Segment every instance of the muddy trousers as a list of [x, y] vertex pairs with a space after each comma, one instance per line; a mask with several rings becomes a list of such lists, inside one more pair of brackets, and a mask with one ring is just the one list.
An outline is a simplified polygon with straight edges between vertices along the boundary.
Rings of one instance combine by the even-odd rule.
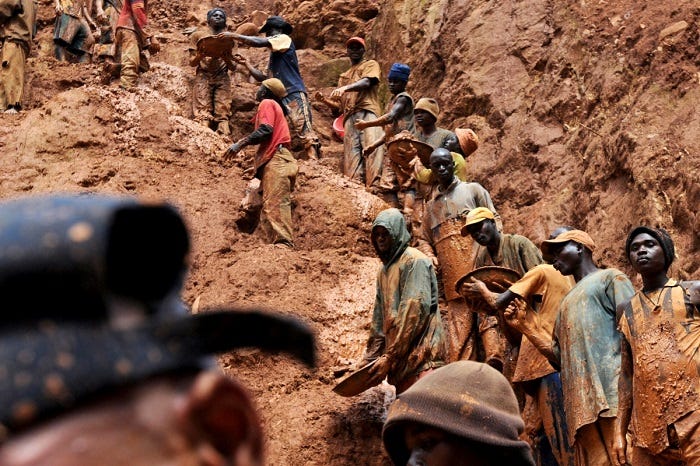
[[262, 205], [261, 222], [266, 235], [272, 243], [279, 243], [293, 246], [293, 235], [291, 205], [291, 192], [293, 191], [298, 171], [298, 166], [296, 161], [289, 150], [280, 146], [271, 159], [265, 164], [262, 174]]
[[364, 158], [362, 154], [364, 149], [382, 137], [384, 133], [382, 127], [370, 127], [360, 131], [355, 128], [354, 124], [359, 120], [373, 120], [377, 118], [373, 111], [359, 110], [346, 118], [344, 124], [344, 147], [343, 174], [354, 181], [365, 184], [368, 188], [373, 187], [380, 190], [380, 185], [384, 160], [384, 146], [377, 148], [369, 157]]
[[0, 45], [1, 49], [0, 76], [0, 112], [4, 111], [10, 108], [20, 109], [25, 83], [25, 65], [28, 52], [28, 48], [23, 42], [4, 39]]
[[453, 362], [461, 360], [472, 360], [476, 358], [475, 345], [476, 336], [475, 327], [476, 315], [469, 308], [464, 299], [456, 299], [447, 302], [447, 320], [446, 324], [448, 337], [448, 362]]
[[313, 129], [311, 107], [305, 92], [295, 92], [287, 95], [282, 101], [286, 105], [289, 112], [289, 119], [291, 123], [290, 128], [292, 128], [296, 135], [302, 142], [305, 150], [313, 149], [317, 151], [320, 150], [320, 141]]
[[121, 56], [120, 60], [121, 66], [120, 86], [126, 89], [133, 88], [136, 84], [139, 73], [139, 67], [141, 59], [141, 52], [138, 39], [136, 33], [130, 29], [118, 28], [116, 35], [116, 41], [121, 51]]
[[[485, 355], [485, 360], [484, 362], [505, 374], [506, 370], [506, 340], [500, 329], [500, 324], [497, 317], [481, 313], [477, 314], [478, 322], [478, 329]], [[511, 377], [506, 376], [510, 381]]]
[[611, 417], [599, 417], [597, 421], [591, 424], [584, 425], [577, 430], [574, 445], [576, 466], [611, 466], [614, 464], [612, 447], [614, 439], [614, 426], [615, 418]]
[[213, 129], [224, 135], [230, 135], [229, 121], [231, 98], [231, 80], [227, 72], [221, 74], [213, 77], [208, 77], [205, 73], [197, 72], [195, 76], [193, 84], [192, 107], [193, 114], [196, 121], [207, 124], [211, 121], [214, 125]]
[[552, 453], [556, 459], [559, 466], [574, 466], [574, 451], [570, 444], [564, 410], [563, 396], [563, 392], [559, 373], [553, 373], [539, 379], [537, 390], [535, 397], [538, 412], [542, 420], [544, 433], [551, 448]]
[[673, 440], [669, 443], [676, 443], [675, 448], [669, 448], [654, 456], [648, 449], [640, 447], [633, 447], [631, 458], [631, 464], [635, 466], [696, 466], [700, 465], [700, 411], [695, 411], [686, 415], [674, 423], [669, 429], [670, 434], [675, 431], [675, 435], [668, 435]]

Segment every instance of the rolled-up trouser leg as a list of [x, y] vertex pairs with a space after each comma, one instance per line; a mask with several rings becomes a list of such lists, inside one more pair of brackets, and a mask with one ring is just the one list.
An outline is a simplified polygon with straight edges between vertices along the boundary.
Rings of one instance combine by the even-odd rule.
[[447, 304], [448, 316], [447, 321], [449, 352], [449, 362], [474, 359], [475, 355], [475, 319], [476, 315], [471, 311], [466, 303], [463, 299], [450, 300]]
[[0, 111], [5, 111], [11, 106], [20, 110], [22, 100], [25, 82], [25, 66], [28, 49], [20, 42], [5, 40], [2, 45], [0, 68]]
[[117, 40], [120, 44], [121, 48], [121, 68], [120, 85], [124, 88], [131, 88], [136, 85], [138, 77], [140, 61], [141, 61], [138, 40], [135, 32], [129, 29], [119, 28], [117, 31]]
[[293, 235], [291, 205], [291, 192], [293, 191], [298, 171], [298, 165], [291, 152], [281, 147], [265, 165], [262, 178], [262, 210], [261, 221], [268, 237], [272, 243], [282, 243], [293, 246]]

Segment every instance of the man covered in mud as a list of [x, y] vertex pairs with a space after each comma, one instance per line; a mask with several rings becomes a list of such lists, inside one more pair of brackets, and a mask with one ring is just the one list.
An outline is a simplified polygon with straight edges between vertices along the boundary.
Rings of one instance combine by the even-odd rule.
[[246, 389], [217, 370], [213, 354], [251, 345], [275, 351], [286, 350], [308, 364], [314, 363], [313, 338], [307, 327], [294, 319], [248, 310], [218, 310], [189, 316], [177, 299], [186, 267], [189, 241], [184, 223], [173, 208], [163, 204], [142, 204], [134, 199], [99, 196], [66, 196], [17, 200], [0, 204], [0, 248], [13, 250], [18, 255], [0, 258], [0, 289], [6, 307], [0, 318], [0, 355], [4, 376], [0, 378], [0, 424], [1, 428], [0, 463], [4, 466], [95, 466], [212, 465], [263, 466], [263, 437], [260, 421]]
[[478, 207], [487, 207], [500, 223], [500, 217], [497, 213], [488, 191], [478, 183], [466, 183], [459, 180], [454, 173], [454, 162], [451, 154], [447, 149], [439, 148], [434, 150], [430, 157], [430, 166], [438, 180], [437, 191], [433, 199], [426, 203], [417, 247], [429, 257], [441, 274], [447, 306], [447, 321], [450, 352], [449, 361], [475, 358], [474, 314], [469, 310], [463, 297], [456, 291], [455, 286], [458, 279], [471, 270], [471, 253], [473, 240], [461, 237], [460, 232], [468, 212]]
[[283, 102], [288, 108], [292, 125], [298, 136], [302, 141], [308, 157], [313, 158], [319, 158], [321, 144], [313, 129], [311, 107], [308, 99], [307, 92], [299, 67], [295, 46], [290, 36], [294, 28], [280, 16], [270, 16], [259, 31], [266, 38], [236, 34], [232, 34], [236, 39], [245, 44], [254, 47], [266, 47], [270, 49], [270, 55], [267, 73], [262, 72], [251, 66], [248, 60], [243, 57], [238, 57], [239, 62], [243, 64], [252, 76], [259, 82], [271, 77], [281, 80], [285, 86], [288, 93]]
[[629, 279], [617, 269], [599, 269], [593, 261], [594, 242], [585, 231], [571, 230], [561, 234], [554, 239], [543, 242], [541, 247], [544, 257], [552, 257], [554, 267], [563, 275], [572, 275], [576, 283], [562, 301], [553, 332], [548, 332], [536, 313], [527, 311], [525, 301], [515, 298], [504, 312], [508, 323], [525, 335], [550, 361], [555, 368], [560, 368], [568, 433], [573, 442], [576, 465], [596, 466], [614, 464], [613, 443], [615, 419], [618, 413], [618, 380], [620, 368], [620, 333], [616, 330], [616, 307], [628, 300], [635, 293]]
[[365, 362], [375, 361], [371, 371], [371, 379], [377, 383], [387, 377], [389, 383], [395, 386], [397, 393], [402, 393], [418, 380], [446, 362], [447, 350], [443, 325], [437, 302], [438, 294], [435, 272], [431, 260], [415, 248], [409, 247], [410, 236], [403, 215], [398, 209], [392, 208], [380, 212], [372, 226], [371, 241], [383, 264], [377, 275], [377, 289], [367, 350], [364, 358]]
[[381, 112], [378, 89], [381, 76], [381, 70], [379, 65], [376, 61], [365, 58], [365, 40], [359, 37], [352, 37], [346, 41], [347, 53], [352, 65], [349, 70], [340, 75], [338, 85], [331, 93], [331, 99], [340, 102], [340, 109], [343, 113], [344, 127], [344, 148], [343, 171], [344, 175], [364, 185], [372, 190], [380, 190], [380, 183], [382, 175], [384, 160], [384, 151], [381, 146], [366, 157], [363, 156], [364, 150], [383, 137], [383, 129], [377, 126], [368, 127], [361, 130], [355, 127], [356, 122], [375, 120]]
[[[528, 338], [523, 336], [521, 340], [515, 372], [512, 378], [513, 385], [520, 384], [531, 398], [542, 425], [548, 446], [537, 449], [540, 456], [544, 459], [552, 452], [559, 466], [573, 465], [573, 453], [567, 432], [560, 375], [543, 354], [538, 351]], [[463, 285], [461, 293], [465, 296], [474, 293], [479, 293], [492, 310], [503, 312], [511, 301], [516, 298], [526, 300], [529, 310], [536, 312], [545, 331], [551, 334], [559, 311], [559, 305], [562, 299], [571, 289], [574, 283], [571, 276], [565, 277], [555, 269], [550, 263], [538, 265], [530, 269], [515, 283], [502, 293], [496, 293], [489, 290], [485, 283], [476, 279]], [[563, 232], [573, 230], [573, 227], [559, 227], [552, 232], [549, 239], [553, 239]]]
[[699, 352], [700, 340], [699, 281], [679, 282], [668, 277], [668, 271], [675, 257], [675, 246], [670, 236], [664, 229], [640, 226], [631, 231], [626, 241], [625, 252], [632, 266], [642, 277], [643, 287], [631, 299], [618, 308], [620, 331], [624, 337], [621, 343], [621, 372], [619, 380], [619, 411], [615, 427], [615, 465], [627, 464], [627, 433], [630, 422], [634, 418], [633, 447], [630, 464], [642, 466], [653, 465], [691, 465], [700, 462], [700, 356]]
[[440, 368], [419, 381], [398, 397], [389, 409], [383, 431], [384, 446], [395, 466], [535, 466], [530, 448], [520, 437], [523, 431], [523, 422], [519, 413], [517, 400], [509, 383], [500, 373], [487, 365], [471, 361], [459, 361]]
[[229, 122], [231, 98], [231, 80], [227, 63], [220, 57], [204, 57], [197, 53], [197, 42], [204, 37], [215, 35], [223, 32], [226, 28], [226, 12], [220, 8], [213, 8], [207, 12], [207, 30], [197, 30], [191, 35], [189, 48], [190, 56], [190, 65], [196, 67], [195, 77], [192, 89], [192, 110], [195, 120], [204, 123], [221, 135], [226, 136], [230, 134]]
[[[539, 249], [526, 237], [519, 235], [501, 233], [496, 225], [495, 214], [487, 208], [479, 207], [470, 211], [467, 215], [465, 223], [461, 230], [462, 236], [470, 236], [478, 244], [473, 265], [474, 269], [487, 266], [498, 266], [512, 269], [522, 276], [528, 271], [543, 262]], [[485, 362], [503, 373], [508, 380], [512, 380], [517, 359], [518, 345], [519, 341], [512, 342], [507, 339], [504, 324], [499, 313], [490, 308], [488, 309], [476, 309], [479, 333], [485, 353]], [[472, 286], [468, 284], [462, 288], [462, 292], [473, 290]]]
[[16, 113], [21, 110], [25, 79], [25, 64], [30, 51], [35, 32], [37, 4], [35, 0], [0, 0], [0, 111], [9, 114]]
[[287, 94], [284, 84], [278, 78], [269, 78], [262, 83], [256, 95], [256, 99], [259, 103], [255, 118], [255, 130], [229, 147], [224, 155], [224, 160], [230, 160], [244, 148], [249, 145], [259, 145], [254, 161], [255, 177], [261, 180], [262, 196], [262, 209], [261, 222], [270, 242], [290, 248], [294, 248], [291, 203], [291, 196], [298, 171], [298, 164], [289, 149], [291, 138], [288, 125], [285, 117], [287, 111], [282, 101]]
[[[160, 45], [154, 38], [148, 27], [147, 10], [148, 0], [124, 0], [117, 23], [115, 41], [120, 57], [119, 73], [120, 77], [120, 87], [127, 90], [132, 89], [136, 86], [138, 78], [140, 72], [147, 71], [150, 67], [145, 51], [155, 55], [160, 49]], [[112, 74], [118, 74], [113, 70], [114, 66], [108, 66], [108, 71]]]

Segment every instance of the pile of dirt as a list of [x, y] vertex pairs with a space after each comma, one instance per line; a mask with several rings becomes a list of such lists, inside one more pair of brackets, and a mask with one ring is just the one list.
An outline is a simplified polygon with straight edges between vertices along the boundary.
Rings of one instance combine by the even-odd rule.
[[[368, 38], [368, 56], [378, 59], [385, 74], [393, 61], [404, 61], [413, 67], [409, 90], [415, 97], [436, 96], [442, 107], [440, 126], [474, 128], [482, 143], [468, 162], [473, 177], [489, 189], [507, 230], [541, 241], [555, 225], [571, 224], [588, 230], [600, 246], [595, 254], [604, 264], [627, 269], [622, 252], [623, 238], [633, 224], [646, 223], [667, 227], [676, 239], [679, 256], [674, 275], [697, 278], [700, 266], [698, 213], [700, 162], [700, 73], [699, 9], [693, 0], [593, 2], [503, 1], [436, 2], [375, 0], [356, 2], [267, 1], [201, 2], [173, 0], [157, 3], [151, 16], [163, 47], [134, 93], [101, 83], [100, 66], [57, 63], [52, 57], [53, 2], [41, 0], [38, 41], [28, 62], [28, 91], [26, 112], [0, 116], [0, 198], [57, 191], [115, 193], [167, 199], [182, 210], [193, 236], [192, 268], [182, 297], [189, 306], [197, 300], [199, 309], [246, 306], [296, 314], [312, 324], [318, 335], [319, 369], [310, 371], [281, 356], [242, 351], [220, 357], [226, 371], [244, 381], [256, 399], [266, 426], [269, 465], [386, 464], [379, 437], [386, 405], [393, 399], [393, 390], [385, 384], [351, 400], [338, 397], [330, 391], [344, 367], [361, 357], [368, 330], [378, 263], [368, 241], [370, 222], [383, 203], [337, 173], [342, 146], [330, 136], [331, 112], [316, 105], [314, 117], [325, 147], [321, 162], [302, 160], [293, 203], [298, 245], [294, 251], [266, 244], [259, 233], [245, 234], [236, 229], [237, 208], [247, 182], [251, 149], [235, 164], [222, 164], [220, 156], [230, 142], [191, 120], [188, 91], [194, 71], [187, 64], [185, 28], [202, 24], [207, 9], [220, 5], [227, 11], [231, 28], [267, 13], [281, 13], [293, 23], [302, 70], [311, 93], [329, 90], [348, 62], [343, 56], [345, 39], [356, 34]], [[239, 72], [235, 78], [232, 125], [235, 138], [250, 131], [256, 85]], [[265, 68], [267, 51], [243, 49], [255, 65]]]

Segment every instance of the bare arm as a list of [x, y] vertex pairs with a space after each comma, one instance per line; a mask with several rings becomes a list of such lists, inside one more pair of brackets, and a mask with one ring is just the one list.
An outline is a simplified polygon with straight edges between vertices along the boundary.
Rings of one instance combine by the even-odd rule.
[[363, 90], [368, 89], [373, 85], [377, 84], [378, 81], [376, 79], [365, 77], [353, 83], [343, 86], [339, 87], [332, 91], [331, 98], [336, 99], [340, 98], [344, 93], [349, 92], [358, 92]]
[[355, 127], [359, 130], [362, 130], [368, 127], [384, 126], [393, 122], [398, 118], [398, 116], [403, 114], [406, 108], [407, 103], [407, 99], [405, 96], [401, 96], [394, 104], [389, 112], [373, 120], [369, 120], [365, 121], [361, 120], [355, 123]]
[[234, 55], [234, 60], [238, 63], [243, 64], [250, 74], [256, 81], [261, 82], [268, 78], [269, 76], [257, 69], [251, 65], [248, 59], [239, 54]]
[[226, 33], [231, 35], [235, 39], [244, 44], [253, 47], [271, 47], [271, 45], [267, 38], [252, 36], [247, 36], [235, 33]]

